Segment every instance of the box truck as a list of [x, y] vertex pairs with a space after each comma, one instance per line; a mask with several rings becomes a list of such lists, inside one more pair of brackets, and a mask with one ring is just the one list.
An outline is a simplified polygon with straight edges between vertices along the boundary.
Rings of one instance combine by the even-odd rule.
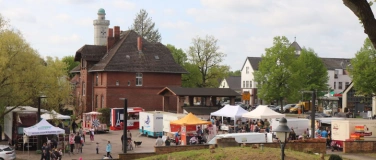
[[139, 122], [139, 130], [142, 135], [144, 135], [154, 137], [162, 136], [163, 134], [163, 114], [166, 112], [158, 111], [147, 111], [145, 112], [139, 112], [140, 117]]
[[[306, 119], [291, 118], [292, 119], [288, 118], [290, 119], [287, 119], [287, 125], [290, 129], [293, 128], [296, 135], [302, 135], [309, 127], [310, 120]], [[274, 129], [278, 127], [279, 125], [279, 119], [272, 119], [271, 122], [271, 128]]]
[[342, 141], [353, 140], [355, 140], [376, 141], [376, 121], [374, 120], [362, 119], [347, 119], [343, 120], [332, 120], [331, 125], [332, 136], [332, 140]]

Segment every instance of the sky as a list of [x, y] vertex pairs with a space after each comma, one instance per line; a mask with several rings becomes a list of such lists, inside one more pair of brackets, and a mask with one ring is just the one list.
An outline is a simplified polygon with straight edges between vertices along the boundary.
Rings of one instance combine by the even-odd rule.
[[61, 58], [65, 56], [74, 55], [77, 50], [85, 44], [94, 44], [94, 31], [93, 20], [97, 19], [97, 12], [100, 7], [106, 10], [106, 19], [111, 21], [109, 27], [120, 26], [120, 30], [126, 30], [132, 25], [133, 21], [140, 9], [145, 9], [152, 18], [162, 37], [162, 44], [171, 44], [187, 52], [193, 38], [211, 35], [218, 39], [219, 51], [227, 55], [221, 64], [230, 66], [232, 70], [240, 70], [247, 57], [260, 57], [266, 49], [273, 45], [273, 36], [286, 36], [292, 44], [295, 39], [301, 47], [312, 48], [320, 57], [343, 58], [353, 58], [355, 54], [362, 46], [364, 41], [367, 36], [357, 17], [343, 4], [342, 0], [203, 0], [192, 0], [186, 1], [164, 0], [54, 0], [0, 0], [0, 14], [10, 21], [11, 26], [21, 31], [26, 41], [44, 57], [51, 56]]

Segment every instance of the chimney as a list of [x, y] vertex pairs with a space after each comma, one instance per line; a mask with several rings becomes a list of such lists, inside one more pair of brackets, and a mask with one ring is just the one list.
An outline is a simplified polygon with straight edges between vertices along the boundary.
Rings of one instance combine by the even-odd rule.
[[107, 52], [112, 48], [115, 43], [115, 39], [113, 33], [113, 29], [111, 28], [108, 29], [107, 44]]
[[138, 37], [137, 39], [137, 43], [138, 51], [142, 51], [142, 46], [143, 48], [142, 43], [142, 37]]
[[114, 34], [115, 42], [116, 44], [120, 38], [120, 26], [114, 26], [114, 30], [115, 36]]

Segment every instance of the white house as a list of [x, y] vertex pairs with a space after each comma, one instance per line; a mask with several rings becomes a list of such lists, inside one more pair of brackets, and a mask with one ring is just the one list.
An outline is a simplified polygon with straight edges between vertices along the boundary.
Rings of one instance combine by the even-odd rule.
[[241, 94], [242, 92], [241, 85], [240, 81], [241, 83], [241, 76], [230, 76], [228, 77], [223, 79], [220, 83], [219, 88], [228, 88], [232, 89], [237, 92]]
[[[351, 81], [351, 79], [347, 71], [346, 72], [346, 68], [350, 63], [350, 59], [342, 58], [321, 58], [324, 64], [328, 70], [328, 77], [329, 75], [328, 83], [329, 87], [334, 90], [334, 93], [341, 93]], [[261, 57], [247, 57], [241, 69], [241, 84], [242, 93], [250, 93], [250, 98], [249, 105], [259, 104], [260, 100], [257, 97], [257, 85], [255, 81], [254, 82], [254, 77], [253, 72], [258, 70], [258, 66], [260, 61], [261, 61]], [[298, 43], [295, 41], [290, 45], [296, 48], [296, 54], [300, 54], [301, 48]]]

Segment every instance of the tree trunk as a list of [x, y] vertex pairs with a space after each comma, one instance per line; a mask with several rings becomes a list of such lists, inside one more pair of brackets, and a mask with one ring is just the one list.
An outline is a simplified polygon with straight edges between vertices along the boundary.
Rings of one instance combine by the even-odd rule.
[[284, 113], [283, 106], [283, 98], [280, 98], [281, 112], [282, 113]]
[[372, 43], [375, 48], [376, 46], [376, 20], [373, 13], [371, 8], [367, 0], [343, 0], [344, 5], [348, 7], [361, 21], [364, 27], [364, 31], [368, 36]]

